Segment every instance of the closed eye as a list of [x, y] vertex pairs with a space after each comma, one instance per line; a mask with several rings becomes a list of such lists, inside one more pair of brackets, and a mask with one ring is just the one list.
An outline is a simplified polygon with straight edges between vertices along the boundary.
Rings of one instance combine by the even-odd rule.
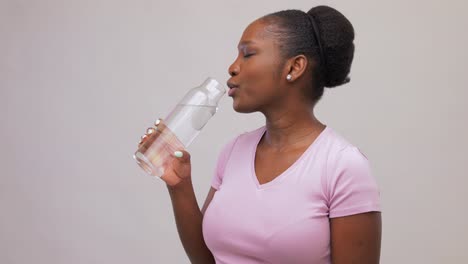
[[244, 58], [248, 58], [254, 55], [255, 54], [248, 54], [244, 55]]

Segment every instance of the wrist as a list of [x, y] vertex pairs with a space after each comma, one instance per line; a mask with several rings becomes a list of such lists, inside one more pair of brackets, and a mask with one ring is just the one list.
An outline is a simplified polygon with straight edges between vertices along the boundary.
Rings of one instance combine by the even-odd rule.
[[166, 184], [166, 186], [169, 192], [173, 193], [180, 192], [184, 192], [190, 189], [193, 189], [192, 180], [191, 182], [191, 177], [187, 177], [189, 178], [183, 179], [179, 182], [177, 184], [173, 185]]

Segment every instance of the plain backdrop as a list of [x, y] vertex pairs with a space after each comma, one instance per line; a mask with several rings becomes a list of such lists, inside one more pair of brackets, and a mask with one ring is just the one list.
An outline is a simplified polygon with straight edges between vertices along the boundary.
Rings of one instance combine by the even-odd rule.
[[[468, 263], [467, 156], [468, 141], [467, 72], [468, 22], [466, 1], [344, 1], [251, 1], [61, 0], [0, 0], [0, 263], [4, 264], [179, 263], [189, 263], [177, 234], [168, 193], [163, 182], [144, 174], [132, 158], [140, 137], [156, 118], [165, 116], [189, 88], [199, 85], [209, 75], [224, 84], [229, 77], [227, 69], [237, 55], [236, 47], [243, 31], [250, 22], [268, 13], [285, 9], [307, 10], [319, 4], [328, 4], [343, 12], [353, 23], [356, 33], [356, 51], [349, 84], [327, 91], [316, 109], [317, 117], [360, 148], [371, 161], [373, 172], [380, 186], [383, 209], [383, 234], [381, 263]], [[258, 113], [238, 114], [232, 108], [232, 99], [226, 96], [222, 100], [218, 111], [189, 149], [192, 155], [193, 177], [197, 198], [201, 206], [209, 188], [217, 156], [222, 146], [239, 133], [254, 129], [264, 124], [264, 117]]]

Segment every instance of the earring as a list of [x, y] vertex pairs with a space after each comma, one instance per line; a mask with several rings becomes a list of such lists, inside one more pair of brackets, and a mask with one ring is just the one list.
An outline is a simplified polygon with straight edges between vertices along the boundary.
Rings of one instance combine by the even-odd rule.
[[292, 75], [290, 74], [288, 74], [286, 78], [289, 82], [290, 81], [292, 80]]

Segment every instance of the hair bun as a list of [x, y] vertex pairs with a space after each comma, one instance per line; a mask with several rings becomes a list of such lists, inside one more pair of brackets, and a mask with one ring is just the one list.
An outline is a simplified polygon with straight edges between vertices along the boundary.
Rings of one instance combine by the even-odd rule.
[[324, 71], [323, 86], [330, 88], [345, 84], [350, 81], [349, 74], [354, 54], [354, 30], [352, 25], [348, 19], [341, 13], [335, 9], [327, 6], [318, 6], [311, 9], [307, 12], [314, 20], [318, 28], [322, 47], [326, 63]]

